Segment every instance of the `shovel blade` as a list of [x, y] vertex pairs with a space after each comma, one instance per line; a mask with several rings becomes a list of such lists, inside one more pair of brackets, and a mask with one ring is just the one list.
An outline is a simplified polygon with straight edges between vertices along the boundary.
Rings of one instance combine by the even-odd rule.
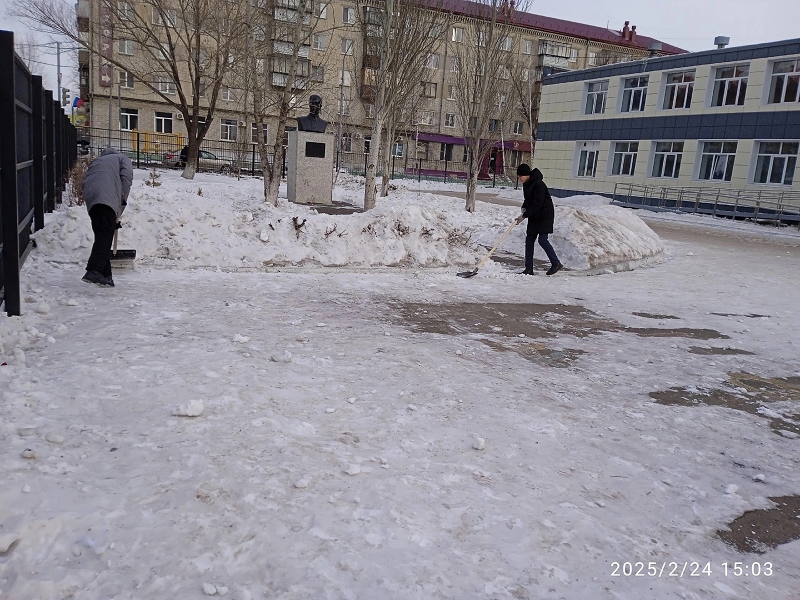
[[121, 260], [132, 260], [136, 258], [136, 250], [132, 249], [118, 249], [115, 254], [112, 250], [109, 256], [110, 261]]
[[470, 278], [478, 274], [478, 269], [473, 269], [475, 270], [462, 272], [457, 273], [457, 276], [464, 278]]

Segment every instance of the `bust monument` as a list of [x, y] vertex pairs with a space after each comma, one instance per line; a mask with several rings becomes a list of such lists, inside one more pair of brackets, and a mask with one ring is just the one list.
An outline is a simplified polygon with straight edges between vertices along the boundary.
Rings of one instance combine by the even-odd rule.
[[322, 107], [322, 98], [316, 94], [309, 97], [309, 115], [297, 118], [298, 131], [325, 133], [328, 122], [319, 117], [319, 113]]

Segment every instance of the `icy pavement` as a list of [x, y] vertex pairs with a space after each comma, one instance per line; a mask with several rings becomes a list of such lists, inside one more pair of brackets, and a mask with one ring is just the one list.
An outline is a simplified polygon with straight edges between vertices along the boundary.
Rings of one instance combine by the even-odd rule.
[[[798, 352], [800, 244], [766, 240], [744, 244], [736, 234], [654, 227], [665, 242], [667, 261], [647, 269], [596, 277], [523, 277], [496, 270], [465, 281], [454, 276], [457, 269], [383, 271], [315, 269], [250, 274], [149, 268], [115, 273], [116, 289], [87, 287], [78, 266], [32, 261], [25, 267], [26, 316], [13, 322], [29, 337], [23, 360], [0, 367], [2, 459], [0, 501], [0, 599], [201, 599], [211, 594], [240, 599], [651, 599], [655, 598], [789, 600], [800, 596], [800, 540], [741, 554], [716, 534], [748, 510], [773, 508], [769, 499], [800, 495], [800, 438], [794, 433], [800, 402], [790, 383], [800, 375]], [[716, 390], [761, 403], [755, 413], [702, 400]], [[683, 388], [687, 403], [661, 403], [655, 394]]]

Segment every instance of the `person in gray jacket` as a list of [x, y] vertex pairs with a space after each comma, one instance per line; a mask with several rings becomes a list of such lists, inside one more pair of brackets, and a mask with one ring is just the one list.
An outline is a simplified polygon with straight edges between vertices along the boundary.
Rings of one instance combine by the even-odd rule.
[[119, 220], [126, 207], [128, 195], [132, 184], [133, 172], [131, 160], [112, 148], [106, 148], [99, 157], [92, 161], [83, 177], [83, 197], [90, 217], [95, 238], [84, 276], [83, 281], [109, 287], [114, 286], [111, 269], [110, 254], [115, 231], [120, 227]]

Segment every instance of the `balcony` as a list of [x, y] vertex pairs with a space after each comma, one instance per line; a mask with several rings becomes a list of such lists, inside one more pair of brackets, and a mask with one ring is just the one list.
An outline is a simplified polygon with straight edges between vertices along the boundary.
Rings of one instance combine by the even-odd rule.
[[376, 88], [374, 85], [370, 85], [362, 84], [360, 90], [360, 96], [362, 100], [366, 100], [372, 102], [374, 102], [376, 95]]

